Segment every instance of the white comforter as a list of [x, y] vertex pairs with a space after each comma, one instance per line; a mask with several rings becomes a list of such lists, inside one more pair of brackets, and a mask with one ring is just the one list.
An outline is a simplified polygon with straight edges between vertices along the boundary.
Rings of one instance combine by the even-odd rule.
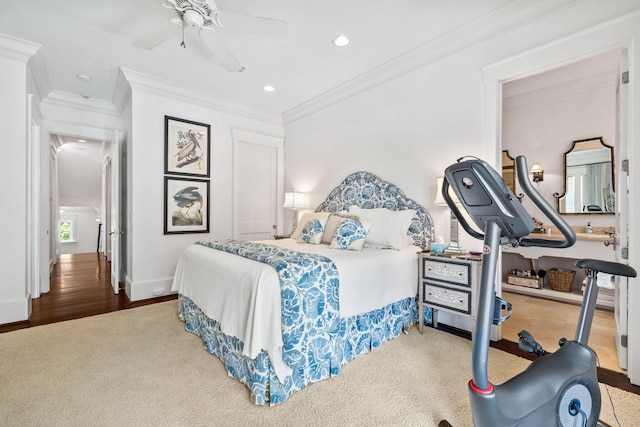
[[[178, 262], [172, 289], [189, 298], [210, 318], [219, 321], [223, 333], [236, 337], [244, 343], [243, 354], [254, 359], [263, 349], [267, 351], [275, 371], [280, 379], [291, 371], [282, 359], [281, 298], [278, 274], [270, 265], [200, 245], [192, 245], [185, 250]], [[420, 249], [413, 246], [400, 250], [365, 249], [358, 251], [331, 249], [326, 245], [298, 244], [293, 238], [263, 242], [299, 251], [323, 255], [333, 260], [339, 273], [340, 316], [344, 318], [368, 312], [416, 295], [417, 289], [418, 264], [416, 254]]]

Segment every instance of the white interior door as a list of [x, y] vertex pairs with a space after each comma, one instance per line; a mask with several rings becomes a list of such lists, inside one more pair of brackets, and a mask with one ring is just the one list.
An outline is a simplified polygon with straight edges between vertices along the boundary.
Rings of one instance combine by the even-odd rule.
[[120, 167], [120, 132], [116, 130], [111, 143], [110, 166], [111, 187], [110, 196], [110, 213], [109, 217], [110, 225], [109, 234], [111, 238], [110, 246], [111, 254], [111, 283], [115, 294], [119, 293], [121, 250], [120, 252], [121, 245], [120, 196], [121, 192]]
[[[615, 248], [617, 262], [628, 264], [627, 256], [622, 252], [628, 248], [628, 196], [629, 178], [627, 173], [622, 170], [622, 163], [629, 158], [628, 131], [628, 84], [622, 80], [623, 72], [628, 71], [627, 50], [621, 54], [619, 76], [616, 93], [617, 103], [616, 107], [617, 129], [616, 135], [615, 170], [620, 172], [616, 174], [615, 184], [616, 206], [616, 220], [617, 244]], [[628, 330], [628, 279], [624, 277], [616, 277], [615, 300], [616, 344], [620, 367], [626, 369], [628, 364], [627, 344]]]
[[278, 214], [280, 210], [281, 203], [283, 144], [281, 140], [256, 134], [234, 130], [234, 225], [234, 238], [241, 240], [270, 240], [278, 231]]

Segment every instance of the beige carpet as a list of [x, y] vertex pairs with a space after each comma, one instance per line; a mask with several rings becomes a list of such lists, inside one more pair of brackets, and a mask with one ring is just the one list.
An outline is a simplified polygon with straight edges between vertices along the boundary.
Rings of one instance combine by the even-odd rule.
[[[471, 426], [471, 421], [466, 386], [470, 373], [470, 341], [427, 328], [422, 336], [414, 328], [374, 352], [360, 356], [344, 368], [339, 376], [312, 385], [296, 393], [281, 405], [260, 407], [251, 404], [247, 387], [228, 376], [219, 360], [204, 350], [200, 338], [184, 330], [184, 325], [177, 317], [177, 302], [171, 301], [98, 316], [0, 334], [0, 425], [5, 426], [283, 426], [436, 426], [443, 417], [456, 426]], [[621, 426], [639, 425], [640, 397], [608, 386]], [[502, 382], [525, 367], [529, 361], [492, 349], [490, 355], [490, 376], [495, 383]], [[603, 392], [602, 418], [610, 424], [617, 426], [605, 388]]]

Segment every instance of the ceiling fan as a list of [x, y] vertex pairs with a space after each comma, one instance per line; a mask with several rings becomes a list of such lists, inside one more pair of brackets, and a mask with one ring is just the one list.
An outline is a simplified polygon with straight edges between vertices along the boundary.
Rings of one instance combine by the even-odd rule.
[[[162, 5], [173, 10], [178, 17], [166, 22], [154, 30], [144, 35], [133, 42], [136, 46], [149, 50], [154, 48], [186, 28], [191, 27], [198, 31], [199, 35], [198, 39], [204, 42], [211, 53], [219, 60], [221, 65], [229, 72], [242, 72], [245, 68], [226, 46], [217, 31], [223, 29], [249, 32], [260, 35], [282, 39], [287, 37], [287, 23], [284, 21], [229, 12], [219, 10], [213, 0], [163, 0]], [[185, 47], [183, 38], [181, 45]]]

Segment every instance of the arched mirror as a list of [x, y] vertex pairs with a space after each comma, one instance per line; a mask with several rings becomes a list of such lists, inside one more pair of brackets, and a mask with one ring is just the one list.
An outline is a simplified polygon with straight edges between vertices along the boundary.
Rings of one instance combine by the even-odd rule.
[[515, 170], [515, 161], [513, 157], [511, 157], [508, 150], [502, 150], [502, 177], [508, 186], [515, 195], [515, 186], [516, 179]]
[[573, 141], [571, 149], [564, 154], [564, 191], [561, 195], [557, 193], [553, 194], [557, 199], [557, 209], [560, 214], [615, 214], [614, 171], [613, 165], [614, 157], [613, 147], [605, 144], [602, 137], [588, 139]]
[[509, 150], [502, 150], [502, 177], [508, 186], [514, 194], [520, 201], [524, 196], [524, 194], [516, 194], [516, 168], [515, 159], [510, 155]]

